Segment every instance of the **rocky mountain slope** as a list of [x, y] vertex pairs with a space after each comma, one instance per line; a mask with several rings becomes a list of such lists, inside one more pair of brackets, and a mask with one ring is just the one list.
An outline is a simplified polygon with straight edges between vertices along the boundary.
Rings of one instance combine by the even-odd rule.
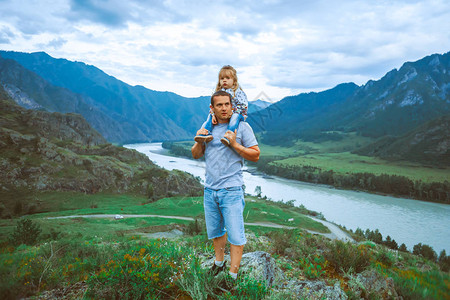
[[387, 135], [396, 136], [402, 135], [429, 121], [450, 113], [450, 52], [442, 55], [435, 54], [414, 62], [407, 62], [398, 70], [393, 70], [377, 81], [370, 81], [363, 86], [359, 87], [353, 84], [340, 85], [324, 92], [303, 94], [286, 98], [259, 112], [257, 116], [250, 117], [248, 121], [261, 126], [253, 126], [258, 131], [266, 132], [269, 141], [277, 135], [291, 139], [300, 139], [303, 132], [312, 130], [327, 131], [337, 130], [349, 132], [355, 131], [365, 136], [378, 137]]
[[76, 191], [88, 193], [104, 192], [121, 193], [135, 193], [147, 196], [151, 199], [173, 195], [195, 195], [201, 192], [201, 186], [196, 178], [180, 171], [167, 171], [155, 165], [144, 155], [136, 151], [111, 145], [97, 132], [90, 126], [82, 116], [75, 114], [66, 114], [27, 110], [19, 106], [7, 97], [6, 92], [2, 89], [0, 96], [0, 193], [4, 206], [13, 205], [16, 192], [33, 194], [42, 191]]

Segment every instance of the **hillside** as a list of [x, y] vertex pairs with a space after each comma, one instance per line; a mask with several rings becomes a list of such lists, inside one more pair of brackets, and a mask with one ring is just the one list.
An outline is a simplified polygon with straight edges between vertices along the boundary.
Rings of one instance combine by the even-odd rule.
[[316, 117], [332, 112], [350, 97], [359, 87], [353, 83], [341, 84], [332, 89], [318, 93], [314, 92], [301, 94], [300, 95], [287, 97], [256, 113], [249, 116], [248, 121], [252, 126], [256, 132], [264, 132], [263, 139], [267, 144], [285, 144], [301, 137], [302, 133], [313, 130], [322, 129], [320, 124], [316, 122]]
[[427, 165], [450, 166], [450, 116], [447, 115], [428, 122], [421, 126], [402, 136], [398, 137], [387, 136], [382, 138], [375, 142], [353, 152], [360, 155], [373, 156], [391, 160], [406, 160], [420, 162]]
[[150, 200], [169, 195], [197, 195], [201, 190], [201, 185], [193, 176], [177, 171], [170, 172], [155, 165], [144, 155], [136, 151], [111, 145], [79, 115], [27, 110], [19, 106], [5, 96], [6, 92], [2, 90], [0, 102], [0, 194], [3, 207], [3, 214], [10, 214], [18, 201], [25, 203], [31, 202], [38, 193], [44, 191], [74, 191], [88, 193], [106, 192], [115, 193], [130, 193], [147, 196]]

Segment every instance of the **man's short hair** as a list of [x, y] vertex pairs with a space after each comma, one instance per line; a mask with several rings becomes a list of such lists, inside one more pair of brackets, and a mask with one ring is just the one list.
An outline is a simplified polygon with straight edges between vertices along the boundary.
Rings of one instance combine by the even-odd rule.
[[211, 97], [211, 105], [214, 106], [214, 98], [217, 96], [228, 96], [230, 100], [230, 104], [231, 102], [231, 96], [228, 92], [224, 91], [220, 90], [222, 91], [218, 91], [214, 93]]

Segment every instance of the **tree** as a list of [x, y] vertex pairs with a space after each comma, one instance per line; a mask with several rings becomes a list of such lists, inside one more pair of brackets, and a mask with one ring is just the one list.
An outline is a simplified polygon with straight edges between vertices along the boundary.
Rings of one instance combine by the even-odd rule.
[[419, 255], [432, 261], [436, 262], [437, 258], [437, 255], [435, 251], [429, 246], [425, 244], [419, 243], [413, 246], [413, 254]]
[[438, 263], [442, 271], [447, 272], [450, 270], [450, 256], [447, 256], [446, 253], [445, 249], [441, 251], [438, 259]]
[[40, 226], [29, 219], [20, 219], [17, 223], [17, 225], [9, 239], [12, 244], [17, 245], [25, 244], [28, 245], [32, 245], [36, 243], [42, 230], [41, 230]]
[[392, 239], [391, 238], [388, 234], [384, 243], [384, 244], [391, 249], [397, 250], [398, 249], [398, 245], [396, 241]]
[[406, 246], [403, 242], [398, 249], [400, 251], [404, 252], [408, 252], [408, 251]]

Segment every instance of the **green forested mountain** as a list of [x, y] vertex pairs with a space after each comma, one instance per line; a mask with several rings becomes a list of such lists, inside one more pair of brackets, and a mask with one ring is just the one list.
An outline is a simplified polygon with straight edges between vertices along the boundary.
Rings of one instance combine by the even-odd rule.
[[[38, 104], [48, 110], [53, 111], [66, 112], [70, 111], [80, 113], [103, 135], [111, 142], [125, 143], [130, 142], [140, 142], [156, 140], [173, 140], [187, 138], [191, 138], [204, 120], [209, 109], [209, 97], [186, 98], [170, 92], [159, 92], [150, 90], [140, 86], [131, 86], [107, 74], [95, 67], [79, 62], [73, 62], [63, 59], [55, 59], [43, 52], [35, 53], [25, 53], [5, 51], [0, 51], [0, 56], [4, 58], [0, 71], [0, 81], [7, 84], [8, 92], [19, 91], [26, 94]], [[23, 71], [16, 67], [13, 73], [9, 68], [12, 64], [4, 59], [13, 59], [25, 68], [42, 77], [52, 89], [64, 88], [65, 93], [71, 92], [70, 100], [59, 103], [63, 97], [40, 97], [41, 89], [36, 89], [34, 82], [36, 76], [31, 80], [23, 80]], [[98, 118], [96, 121], [97, 112], [101, 112]]]
[[337, 107], [341, 107], [343, 102], [345, 102], [359, 87], [353, 83], [341, 84], [332, 89], [318, 93], [312, 92], [284, 98], [280, 101], [273, 104], [267, 108], [259, 111], [249, 116], [248, 121], [252, 126], [256, 132], [264, 132], [263, 141], [269, 144], [284, 144], [289, 143], [296, 139], [301, 138], [302, 134], [324, 128], [325, 124], [320, 124], [316, 121], [318, 117], [332, 113]]

